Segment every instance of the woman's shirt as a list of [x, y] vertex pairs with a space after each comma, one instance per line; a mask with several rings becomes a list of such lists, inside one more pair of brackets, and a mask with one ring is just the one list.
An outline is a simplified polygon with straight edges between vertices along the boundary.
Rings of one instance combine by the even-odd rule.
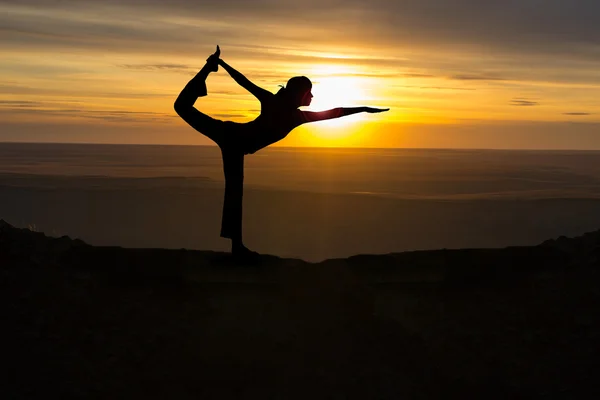
[[347, 111], [351, 109], [340, 107], [324, 111], [303, 111], [296, 108], [291, 108], [286, 105], [281, 103], [281, 99], [275, 95], [267, 92], [268, 96], [261, 96], [261, 114], [253, 121], [244, 124], [243, 147], [245, 154], [252, 154], [259, 150], [284, 138], [295, 128], [305, 123], [312, 122], [341, 117], [347, 115]]
[[302, 123], [300, 116], [301, 111], [297, 109], [287, 109], [281, 104], [276, 103], [279, 99], [274, 95], [267, 100], [261, 102], [261, 114], [254, 120], [245, 124], [247, 130], [245, 133], [244, 154], [252, 154], [259, 150], [268, 146], [286, 137], [291, 131]]

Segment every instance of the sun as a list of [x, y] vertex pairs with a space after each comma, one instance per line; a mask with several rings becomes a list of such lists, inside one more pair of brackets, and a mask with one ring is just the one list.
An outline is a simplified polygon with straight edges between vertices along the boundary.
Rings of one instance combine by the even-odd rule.
[[351, 77], [328, 77], [322, 78], [314, 85], [312, 90], [313, 96], [311, 108], [327, 109], [332, 108], [346, 106], [354, 106], [363, 96], [358, 80]]
[[[357, 71], [351, 71], [347, 68], [332, 66], [321, 66], [313, 71], [311, 78], [313, 85], [312, 91], [313, 97], [310, 107], [306, 109], [313, 111], [321, 111], [338, 107], [351, 107], [362, 106], [365, 98], [362, 82], [360, 78], [352, 75]], [[327, 126], [336, 127], [347, 126], [351, 124], [355, 124], [361, 118], [359, 113], [350, 117], [344, 117], [337, 119], [324, 121], [317, 123], [321, 126]]]
[[[366, 105], [367, 97], [364, 89], [366, 85], [364, 79], [359, 70], [347, 66], [335, 65], [320, 65], [313, 68], [308, 75], [313, 83], [312, 92], [313, 96], [311, 105], [306, 109], [312, 111], [322, 111], [339, 107], [356, 107]], [[310, 124], [309, 131], [310, 142], [316, 146], [323, 146], [344, 147], [355, 142], [364, 118], [362, 113], [340, 118], [322, 121]]]

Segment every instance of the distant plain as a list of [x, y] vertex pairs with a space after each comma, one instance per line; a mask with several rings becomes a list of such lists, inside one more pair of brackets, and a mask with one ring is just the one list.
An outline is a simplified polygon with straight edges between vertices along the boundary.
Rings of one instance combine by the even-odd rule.
[[[577, 235], [600, 228], [600, 151], [536, 151], [413, 149], [331, 149], [274, 147], [246, 157], [244, 205], [244, 235], [248, 246], [260, 252], [312, 261], [362, 254], [378, 254], [424, 249], [498, 247], [513, 245], [534, 245], [552, 237]], [[219, 237], [224, 182], [219, 149], [207, 146], [162, 146], [0, 143], [0, 217], [17, 227], [28, 227], [56, 236], [67, 235], [97, 245], [226, 250], [229, 242]]]

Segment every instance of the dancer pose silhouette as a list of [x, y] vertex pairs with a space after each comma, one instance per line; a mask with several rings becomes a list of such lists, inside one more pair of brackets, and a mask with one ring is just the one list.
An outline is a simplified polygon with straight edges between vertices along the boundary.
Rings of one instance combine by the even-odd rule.
[[[228, 238], [232, 241], [231, 253], [242, 258], [255, 256], [259, 254], [246, 248], [242, 239], [242, 220], [244, 156], [255, 152], [286, 137], [295, 128], [306, 123], [336, 118], [362, 112], [375, 113], [389, 110], [366, 107], [336, 108], [321, 112], [301, 111], [298, 107], [310, 105], [312, 97], [312, 83], [307, 77], [299, 76], [290, 78], [285, 87], [274, 94], [256, 85], [220, 58], [220, 50], [218, 45], [216, 52], [210, 56], [202, 69], [188, 83], [180, 93], [174, 104], [174, 108], [178, 115], [195, 129], [214, 141], [221, 148], [225, 180], [225, 191], [221, 230], [221, 237]], [[210, 73], [218, 71], [219, 66], [223, 67], [237, 83], [255, 96], [261, 102], [261, 113], [255, 120], [245, 123], [217, 120], [197, 110], [194, 105], [198, 97], [207, 96], [206, 79]]]

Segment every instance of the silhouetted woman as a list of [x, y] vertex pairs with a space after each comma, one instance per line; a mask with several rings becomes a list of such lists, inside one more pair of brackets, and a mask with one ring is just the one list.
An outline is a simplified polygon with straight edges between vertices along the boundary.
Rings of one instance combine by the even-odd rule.
[[[312, 84], [308, 78], [301, 76], [290, 78], [286, 86], [274, 94], [250, 82], [247, 78], [220, 59], [220, 50], [217, 45], [217, 51], [208, 58], [205, 65], [180, 93], [174, 104], [175, 110], [179, 116], [195, 129], [214, 141], [221, 148], [225, 180], [225, 192], [221, 230], [221, 236], [232, 240], [232, 255], [243, 257], [257, 255], [245, 247], [242, 240], [243, 169], [245, 154], [252, 154], [265, 147], [284, 138], [295, 128], [305, 123], [336, 118], [362, 112], [376, 113], [389, 110], [366, 107], [339, 108], [318, 112], [302, 111], [297, 108], [309, 105], [313, 96], [311, 92]], [[237, 83], [254, 95], [261, 102], [261, 113], [255, 120], [245, 123], [217, 120], [197, 110], [194, 106], [196, 99], [207, 95], [206, 80], [210, 72], [216, 72], [220, 64]]]

